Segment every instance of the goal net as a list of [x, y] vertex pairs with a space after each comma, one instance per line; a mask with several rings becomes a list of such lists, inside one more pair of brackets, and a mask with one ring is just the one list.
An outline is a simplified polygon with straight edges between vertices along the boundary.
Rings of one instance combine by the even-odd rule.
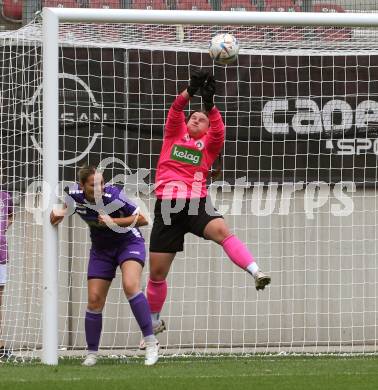
[[[213, 200], [234, 233], [247, 244], [263, 270], [272, 276], [272, 285], [258, 293], [251, 277], [234, 266], [216, 244], [187, 234], [184, 252], [177, 255], [168, 278], [168, 295], [162, 314], [169, 329], [158, 337], [164, 354], [216, 353], [321, 352], [377, 352], [377, 224], [378, 34], [374, 28], [320, 26], [324, 15], [319, 14], [319, 25], [314, 27], [252, 26], [218, 26], [131, 24], [59, 24], [59, 195], [62, 202], [62, 188], [75, 181], [78, 168], [85, 163], [105, 166], [105, 180], [125, 188], [130, 197], [137, 197], [146, 214], [152, 217], [154, 201], [153, 186], [167, 112], [176, 95], [186, 87], [192, 69], [201, 67], [213, 72], [217, 82], [215, 101], [224, 118], [227, 135], [223, 151], [221, 176], [209, 185]], [[42, 346], [42, 134], [50, 129], [42, 129], [42, 39], [41, 20], [36, 21], [19, 30], [0, 34], [0, 70], [2, 191], [10, 193], [14, 204], [14, 221], [6, 233], [8, 244], [8, 278], [3, 295], [1, 341], [19, 357], [38, 357]], [[76, 214], [65, 219], [59, 230], [58, 312], [59, 354], [85, 354], [84, 318], [87, 301], [86, 272], [90, 243], [87, 227]], [[136, 355], [141, 336], [122, 289], [118, 271], [106, 301], [100, 352], [109, 355]], [[206, 51], [211, 35], [226, 31], [237, 36], [241, 49], [237, 62], [227, 66], [214, 64]], [[194, 96], [186, 111], [201, 108], [200, 97]], [[142, 229], [148, 246], [151, 225]], [[145, 286], [148, 265], [143, 278]]]

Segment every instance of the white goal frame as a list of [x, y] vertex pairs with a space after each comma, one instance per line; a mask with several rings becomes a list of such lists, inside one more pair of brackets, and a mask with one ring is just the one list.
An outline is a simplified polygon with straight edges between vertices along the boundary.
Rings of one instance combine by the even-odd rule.
[[116, 23], [171, 24], [228, 25], [246, 25], [315, 26], [360, 27], [378, 27], [378, 18], [376, 14], [370, 13], [307, 13], [285, 12], [244, 12], [222, 11], [169, 11], [161, 10], [97, 9], [43, 8], [43, 14], [43, 153], [43, 176], [44, 182], [43, 201], [43, 339], [42, 362], [49, 365], [58, 365], [58, 230], [50, 224], [49, 215], [54, 205], [58, 203], [58, 196], [54, 190], [58, 188], [59, 174], [59, 102], [58, 85], [59, 62], [58, 49], [59, 45], [58, 32], [60, 22], [77, 23]]

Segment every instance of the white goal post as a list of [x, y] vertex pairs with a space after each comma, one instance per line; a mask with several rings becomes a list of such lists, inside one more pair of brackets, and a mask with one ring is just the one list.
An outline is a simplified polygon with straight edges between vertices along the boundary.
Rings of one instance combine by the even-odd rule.
[[[59, 134], [59, 114], [58, 77], [59, 69], [58, 40], [59, 23], [127, 23], [160, 24], [242, 25], [246, 26], [259, 25], [300, 26], [309, 26], [378, 27], [378, 19], [376, 14], [339, 14], [335, 13], [327, 14], [284, 12], [223, 12], [179, 11], [130, 10], [43, 8], [43, 165], [43, 180], [51, 189], [58, 188], [59, 176], [59, 150], [58, 146]], [[43, 352], [42, 359], [43, 363], [53, 365], [58, 364], [58, 244], [57, 229], [52, 227], [49, 222], [49, 212], [58, 201], [55, 191], [45, 191], [44, 192], [43, 241]]]

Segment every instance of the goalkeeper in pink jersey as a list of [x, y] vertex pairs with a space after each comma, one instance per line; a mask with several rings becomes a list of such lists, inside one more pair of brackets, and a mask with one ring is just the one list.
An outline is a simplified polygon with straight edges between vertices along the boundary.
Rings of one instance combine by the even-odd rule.
[[[254, 258], [247, 248], [229, 229], [222, 216], [214, 208], [207, 194], [206, 181], [210, 169], [223, 147], [225, 135], [224, 124], [220, 113], [213, 102], [216, 83], [214, 77], [201, 70], [192, 73], [189, 85], [174, 101], [169, 111], [165, 127], [163, 144], [157, 168], [156, 185], [156, 201], [154, 213], [154, 221], [150, 239], [150, 275], [147, 288], [147, 297], [150, 307], [155, 335], [165, 329], [164, 321], [159, 318], [167, 293], [167, 284], [166, 279], [172, 262], [177, 252], [183, 251], [184, 235], [189, 232], [221, 245], [231, 261], [254, 277], [256, 289], [261, 291], [270, 283], [271, 278], [259, 270]], [[192, 113], [186, 122], [183, 111], [189, 100], [199, 89], [205, 110]]]

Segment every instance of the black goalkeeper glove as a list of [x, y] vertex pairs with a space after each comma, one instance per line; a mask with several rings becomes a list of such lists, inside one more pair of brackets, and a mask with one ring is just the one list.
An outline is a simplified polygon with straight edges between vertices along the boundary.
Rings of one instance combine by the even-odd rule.
[[214, 77], [215, 76], [210, 75], [207, 79], [204, 85], [202, 86], [200, 91], [205, 109], [208, 112], [213, 108], [214, 104], [214, 97], [216, 89], [216, 83]]
[[187, 91], [192, 98], [199, 88], [203, 86], [205, 82], [209, 75], [209, 73], [205, 71], [201, 70], [195, 70], [191, 72], [191, 76], [190, 80], [189, 85], [187, 88]]

